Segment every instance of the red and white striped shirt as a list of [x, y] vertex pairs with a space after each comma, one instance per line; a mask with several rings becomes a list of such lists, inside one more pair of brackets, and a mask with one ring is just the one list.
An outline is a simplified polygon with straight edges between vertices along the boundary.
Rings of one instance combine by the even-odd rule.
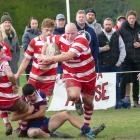
[[5, 56], [6, 54], [5, 58], [8, 62], [9, 61], [12, 59], [12, 55], [10, 50], [10, 46], [5, 43], [5, 42], [2, 41], [0, 42], [3, 47], [4, 51]]
[[13, 93], [12, 86], [12, 84], [9, 80], [6, 74], [5, 75], [5, 71], [8, 67], [9, 70], [9, 65], [7, 61], [3, 61], [0, 65], [0, 108], [2, 108], [2, 106], [5, 108], [14, 104], [17, 99], [19, 99], [19, 97], [17, 93]]
[[53, 82], [56, 80], [57, 67], [57, 63], [45, 64], [40, 64], [38, 63], [38, 59], [37, 59], [39, 54], [41, 54], [41, 51], [43, 46], [45, 42], [44, 42], [39, 36], [31, 40], [31, 42], [30, 42], [28, 47], [25, 53], [25, 57], [29, 59], [33, 58], [32, 70], [31, 68], [31, 70], [29, 79], [36, 81], [39, 81], [44, 83]]
[[69, 43], [66, 39], [66, 35], [58, 36], [52, 36], [47, 38], [47, 40], [53, 41], [58, 45], [61, 52], [61, 53], [66, 52], [74, 52], [77, 56], [70, 60], [64, 61], [62, 63], [63, 70], [65, 77], [66, 78], [70, 79], [74, 79], [81, 82], [88, 82], [96, 78], [95, 65], [88, 42], [86, 39], [83, 35], [79, 34], [74, 40], [73, 42]]

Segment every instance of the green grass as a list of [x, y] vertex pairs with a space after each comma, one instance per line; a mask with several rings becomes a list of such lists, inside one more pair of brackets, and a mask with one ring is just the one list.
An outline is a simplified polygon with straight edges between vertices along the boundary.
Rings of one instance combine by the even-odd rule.
[[[140, 110], [139, 108], [135, 109], [136, 108], [134, 108], [128, 109], [123, 109], [117, 110], [113, 109], [103, 110], [99, 110], [95, 111], [91, 122], [93, 126], [95, 126], [101, 123], [105, 123], [106, 124], [106, 128], [103, 132], [98, 135], [96, 139], [99, 140], [139, 140], [140, 128]], [[79, 130], [76, 130], [78, 129], [72, 127], [69, 123], [65, 123], [60, 129], [57, 129], [61, 132], [69, 133], [70, 134], [76, 137], [76, 138], [72, 140], [80, 140], [80, 139], [84, 140], [86, 138], [80, 138], [79, 135]], [[0, 127], [1, 125], [0, 134], [0, 140], [18, 140], [19, 138], [14, 134], [11, 136], [5, 136], [4, 133], [4, 128], [2, 124], [2, 121], [0, 121]], [[55, 112], [47, 112], [47, 113], [49, 116], [53, 114]], [[76, 115], [77, 115], [74, 111], [73, 113]], [[27, 140], [25, 137], [24, 140]], [[12, 125], [16, 125], [15, 123]], [[53, 138], [50, 139], [54, 140]], [[82, 119], [82, 117], [79, 118]], [[21, 138], [20, 138], [21, 140], [23, 139]]]

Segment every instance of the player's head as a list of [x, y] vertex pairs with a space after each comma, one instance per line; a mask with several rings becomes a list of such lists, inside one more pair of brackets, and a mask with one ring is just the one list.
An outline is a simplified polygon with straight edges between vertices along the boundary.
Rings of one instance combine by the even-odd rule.
[[65, 28], [65, 32], [67, 40], [70, 42], [71, 42], [75, 39], [78, 34], [78, 31], [76, 25], [73, 23], [68, 23]]
[[26, 97], [28, 101], [34, 102], [36, 99], [36, 94], [35, 93], [36, 91], [33, 85], [31, 84], [25, 84], [23, 88], [22, 87], [23, 96], [25, 96]]
[[55, 24], [54, 20], [47, 18], [45, 18], [42, 22], [41, 27], [42, 35], [45, 36], [49, 36], [53, 34], [55, 26]]

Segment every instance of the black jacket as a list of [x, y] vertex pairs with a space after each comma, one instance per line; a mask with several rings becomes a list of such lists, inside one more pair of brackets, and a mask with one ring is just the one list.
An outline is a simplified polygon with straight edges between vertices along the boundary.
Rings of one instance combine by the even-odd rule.
[[138, 40], [138, 35], [140, 32], [140, 26], [136, 21], [134, 28], [131, 28], [127, 20], [126, 22], [124, 22], [122, 26], [119, 30], [120, 34], [121, 35], [123, 40], [125, 44], [126, 52], [126, 60], [130, 61], [130, 60], [134, 62], [140, 62], [140, 48], [135, 48], [133, 47], [133, 43], [137, 41], [138, 42], [140, 42], [139, 38]]
[[110, 46], [110, 50], [108, 51], [99, 53], [99, 65], [115, 65], [117, 62], [119, 58], [120, 51], [119, 50], [119, 36], [118, 32], [114, 32], [110, 39], [110, 41], [108, 40], [103, 31], [98, 35], [98, 38], [100, 47], [105, 47], [103, 46], [108, 45]]

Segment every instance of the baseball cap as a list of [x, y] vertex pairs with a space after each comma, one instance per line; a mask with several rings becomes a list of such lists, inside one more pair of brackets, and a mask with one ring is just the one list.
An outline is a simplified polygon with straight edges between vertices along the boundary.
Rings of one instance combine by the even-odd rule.
[[117, 17], [117, 21], [121, 20], [122, 19], [126, 20], [125, 16], [124, 16], [120, 15], [122, 16]]
[[57, 14], [56, 19], [57, 20], [61, 19], [65, 19], [65, 16], [62, 14]]

